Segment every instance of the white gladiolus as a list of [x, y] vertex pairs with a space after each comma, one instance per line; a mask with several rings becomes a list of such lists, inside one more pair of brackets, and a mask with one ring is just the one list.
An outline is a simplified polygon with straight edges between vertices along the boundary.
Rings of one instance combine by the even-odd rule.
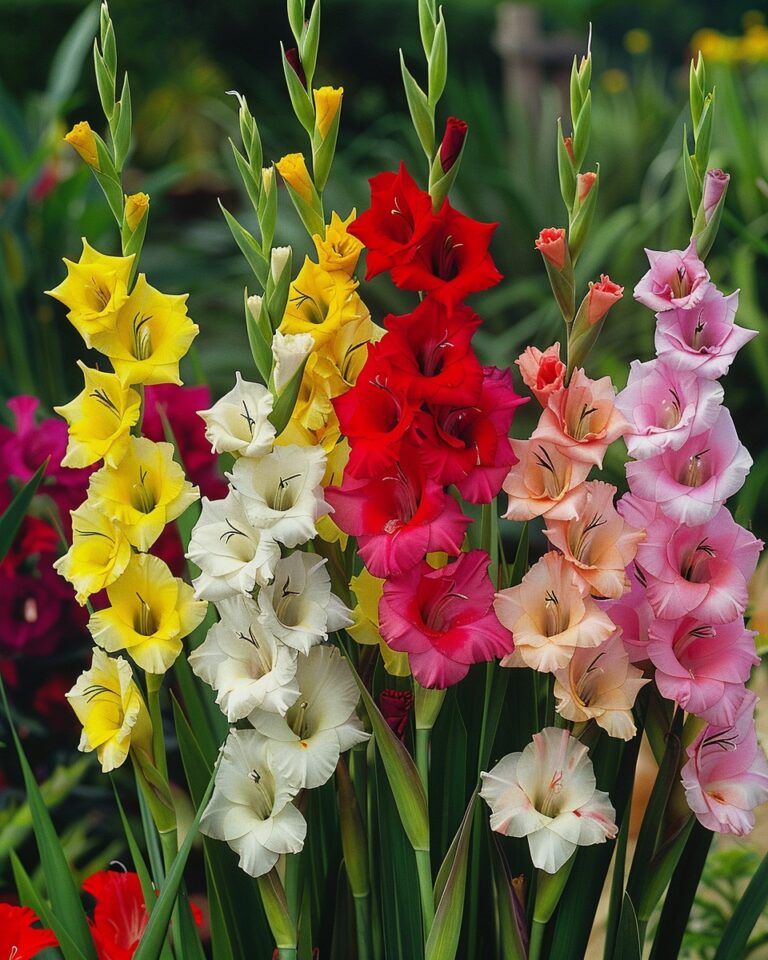
[[331, 585], [324, 559], [316, 555], [297, 551], [276, 563], [273, 583], [260, 589], [257, 600], [264, 628], [284, 643], [306, 655], [315, 644], [327, 639], [329, 633], [354, 623], [350, 612], [331, 591]]
[[284, 718], [258, 709], [249, 716], [249, 721], [260, 733], [271, 741], [270, 750], [284, 767], [286, 774], [307, 788], [319, 787], [332, 776], [341, 753], [369, 738], [354, 710], [360, 696], [349, 666], [336, 648], [324, 645], [312, 647], [307, 657], [298, 657], [297, 680], [301, 693]]
[[237, 460], [229, 477], [233, 486], [241, 496], [247, 517], [254, 526], [267, 531], [272, 538], [288, 547], [294, 547], [316, 537], [315, 521], [332, 510], [325, 501], [321, 484], [327, 461], [322, 447], [301, 447], [294, 445], [276, 446], [271, 453], [258, 460], [243, 458]]
[[227, 597], [251, 593], [256, 585], [268, 584], [272, 579], [275, 565], [280, 557], [280, 547], [266, 532], [253, 526], [248, 520], [241, 500], [235, 492], [231, 491], [224, 499], [215, 502], [203, 497], [201, 514], [192, 532], [187, 557], [201, 569], [201, 575], [193, 581], [196, 598], [217, 602]]
[[272, 374], [275, 392], [279, 394], [314, 347], [314, 339], [309, 333], [289, 334], [283, 334], [279, 330], [274, 332], [271, 348], [274, 361]]
[[209, 410], [197, 411], [206, 424], [205, 435], [216, 453], [230, 452], [245, 457], [260, 457], [270, 452], [275, 435], [275, 428], [268, 419], [273, 407], [273, 397], [269, 390], [261, 384], [245, 381], [237, 371], [235, 387], [214, 404]]
[[232, 730], [223, 747], [212, 798], [202, 817], [199, 830], [206, 836], [225, 841], [239, 856], [239, 866], [251, 876], [257, 877], [269, 873], [281, 854], [300, 852], [306, 835], [306, 820], [291, 802], [300, 787], [274, 766], [267, 742], [254, 730]]
[[292, 256], [292, 248], [289, 246], [280, 246], [272, 248], [270, 258], [270, 269], [273, 286], [277, 286], [285, 268]]
[[586, 748], [565, 729], [549, 727], [536, 734], [522, 752], [507, 755], [490, 772], [481, 774], [483, 784], [480, 794], [492, 809], [490, 824], [492, 829], [508, 836], [527, 837], [534, 866], [549, 873], [555, 873], [567, 862], [578, 846], [596, 844], [616, 836], [615, 811], [607, 794], [597, 789], [593, 767]]
[[242, 719], [257, 708], [283, 715], [298, 698], [299, 688], [296, 680], [297, 664], [297, 652], [282, 644], [263, 627], [258, 619], [258, 609], [251, 598], [241, 596], [220, 601], [217, 607], [222, 620], [211, 627], [204, 642], [188, 656], [193, 672], [217, 691], [217, 703], [230, 722]]

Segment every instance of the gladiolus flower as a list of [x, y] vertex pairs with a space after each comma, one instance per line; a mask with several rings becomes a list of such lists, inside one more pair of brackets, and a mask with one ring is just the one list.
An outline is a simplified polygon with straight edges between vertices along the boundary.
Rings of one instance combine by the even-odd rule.
[[112, 521], [102, 510], [95, 507], [91, 501], [87, 500], [71, 513], [73, 542], [67, 553], [53, 564], [55, 570], [75, 587], [77, 603], [84, 604], [89, 596], [112, 584], [125, 570], [132, 556], [131, 546], [120, 525]]
[[281, 333], [308, 333], [312, 335], [318, 348], [331, 341], [345, 324], [367, 317], [369, 313], [356, 291], [357, 282], [341, 271], [327, 272], [307, 257], [299, 273], [290, 286], [287, 307], [279, 328]]
[[268, 418], [273, 408], [273, 396], [262, 384], [244, 381], [240, 373], [236, 371], [236, 384], [233, 389], [218, 400], [211, 409], [198, 411], [206, 426], [205, 435], [216, 453], [230, 452], [245, 457], [259, 457], [271, 451], [276, 430]]
[[406, 677], [411, 673], [407, 654], [394, 651], [381, 636], [379, 624], [379, 607], [383, 592], [384, 580], [372, 576], [364, 567], [361, 573], [350, 579], [350, 588], [357, 601], [352, 613], [354, 621], [347, 629], [347, 633], [358, 643], [364, 645], [379, 646], [385, 670], [393, 676]]
[[482, 784], [480, 795], [491, 808], [490, 828], [507, 836], [526, 837], [534, 866], [551, 874], [556, 873], [570, 858], [578, 846], [600, 843], [616, 836], [615, 811], [606, 792], [596, 789], [596, 780], [587, 747], [571, 736], [567, 730], [549, 727], [536, 734], [522, 752], [509, 754], [488, 772], [481, 774]]
[[126, 223], [131, 232], [135, 232], [137, 228], [148, 212], [150, 204], [150, 199], [149, 195], [143, 192], [139, 192], [125, 197], [125, 204], [124, 215]]
[[325, 239], [316, 234], [312, 237], [317, 253], [319, 266], [328, 272], [339, 271], [351, 277], [357, 265], [359, 257], [364, 245], [360, 240], [349, 232], [349, 227], [356, 219], [356, 211], [354, 208], [346, 219], [342, 220], [336, 212], [332, 212], [330, 222], [326, 228]]
[[575, 163], [575, 157], [573, 152], [572, 137], [570, 136], [563, 136], [563, 143], [571, 161]]
[[391, 648], [408, 655], [413, 676], [422, 686], [444, 688], [455, 684], [465, 677], [471, 664], [503, 656], [510, 651], [513, 642], [510, 634], [499, 622], [493, 609], [494, 589], [487, 572], [489, 555], [480, 549], [458, 555], [458, 559], [435, 570], [425, 561], [403, 575], [386, 580], [379, 609], [381, 635]]
[[533, 346], [528, 346], [515, 362], [519, 368], [523, 381], [543, 407], [547, 406], [549, 396], [563, 387], [566, 370], [566, 366], [560, 359], [560, 346], [559, 342], [550, 346], [543, 352]]
[[496, 595], [495, 608], [499, 621], [513, 634], [515, 650], [511, 656], [502, 660], [502, 666], [526, 665], [543, 672], [552, 672], [567, 666], [576, 649], [580, 647], [594, 648], [604, 642], [615, 629], [614, 624], [589, 596], [589, 587], [560, 553], [549, 551], [529, 570], [519, 585], [501, 591]]
[[131, 667], [122, 657], [112, 658], [100, 649], [94, 647], [91, 667], [80, 675], [76, 683], [66, 696], [83, 728], [78, 750], [85, 752], [95, 750], [103, 771], [107, 773], [121, 766], [125, 761], [131, 748], [151, 752], [152, 729], [148, 712], [142, 696], [132, 677]]
[[705, 173], [702, 203], [705, 223], [709, 223], [728, 186], [731, 175], [720, 169], [710, 169]]
[[455, 164], [462, 150], [468, 131], [468, 126], [466, 122], [456, 117], [448, 117], [444, 134], [439, 149], [440, 164], [444, 173], [448, 173]]
[[513, 440], [510, 445], [519, 461], [512, 466], [503, 483], [503, 488], [509, 498], [505, 519], [524, 521], [540, 516], [562, 519], [575, 517], [575, 505], [567, 495], [585, 480], [591, 468], [591, 464], [573, 460], [552, 445], [532, 440]]
[[587, 297], [587, 323], [592, 326], [602, 320], [613, 305], [623, 297], [624, 288], [613, 282], [608, 275], [602, 274], [599, 282], [590, 282]]
[[312, 204], [315, 191], [303, 154], [299, 153], [284, 155], [275, 165], [277, 170], [287, 185], [307, 204]]
[[14, 960], [29, 960], [48, 947], [58, 946], [58, 939], [50, 929], [31, 926], [39, 921], [35, 913], [28, 907], [16, 906], [6, 903], [0, 903], [0, 956]]
[[635, 299], [657, 312], [662, 312], [675, 308], [691, 309], [699, 303], [710, 288], [709, 274], [696, 252], [696, 241], [692, 240], [686, 250], [656, 251], [645, 249], [651, 268], [640, 280], [633, 291]]
[[535, 247], [554, 267], [558, 272], [563, 270], [567, 253], [566, 232], [564, 228], [544, 228], [535, 242]]
[[646, 583], [644, 575], [636, 563], [627, 567], [625, 574], [630, 585], [629, 590], [618, 599], [598, 602], [599, 607], [605, 612], [620, 631], [621, 639], [632, 663], [641, 663], [648, 660], [647, 648], [649, 628], [655, 616], [646, 596]]
[[98, 172], [100, 168], [96, 141], [93, 131], [87, 121], [82, 121], [75, 124], [69, 132], [65, 135], [64, 140], [71, 146], [88, 165]]
[[289, 334], [284, 334], [279, 330], [274, 333], [271, 346], [273, 361], [273, 378], [275, 391], [279, 394], [291, 379], [303, 362], [312, 351], [315, 343], [314, 339], [309, 333]]
[[182, 639], [190, 634], [206, 615], [207, 602], [194, 600], [192, 588], [181, 580], [173, 577], [165, 563], [157, 557], [147, 554], [139, 554], [134, 556], [123, 575], [106, 589], [110, 606], [93, 614], [88, 624], [88, 628], [95, 642], [109, 653], [124, 649], [142, 669], [150, 673], [163, 674], [171, 666], [182, 649]]
[[336, 88], [329, 86], [324, 86], [313, 90], [316, 115], [316, 128], [321, 140], [325, 139], [341, 107], [343, 92], [343, 87]]

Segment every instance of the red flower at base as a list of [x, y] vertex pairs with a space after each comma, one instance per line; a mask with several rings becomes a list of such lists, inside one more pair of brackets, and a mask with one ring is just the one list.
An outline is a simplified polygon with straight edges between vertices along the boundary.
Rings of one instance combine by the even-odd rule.
[[33, 923], [40, 922], [32, 910], [26, 907], [14, 906], [7, 903], [0, 903], [0, 958], [11, 960], [29, 960], [45, 948], [58, 945], [58, 940], [51, 930], [32, 927]]

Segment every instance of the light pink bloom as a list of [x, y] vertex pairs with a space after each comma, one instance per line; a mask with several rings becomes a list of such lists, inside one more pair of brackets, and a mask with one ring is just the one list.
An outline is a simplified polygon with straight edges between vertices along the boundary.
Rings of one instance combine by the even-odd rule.
[[576, 369], [571, 378], [569, 385], [551, 394], [531, 439], [554, 444], [567, 456], [586, 463], [601, 466], [607, 446], [627, 431], [629, 425], [624, 417], [615, 407], [615, 390], [608, 376], [595, 381], [588, 378], [581, 369]]
[[712, 426], [716, 419], [723, 399], [723, 388], [717, 382], [701, 379], [691, 372], [677, 369], [666, 364], [663, 359], [656, 359], [643, 363], [633, 359], [626, 388], [617, 395], [616, 406], [630, 423], [630, 431], [624, 437], [630, 455], [640, 461], [668, 449], [678, 449], [692, 436], [700, 433]]
[[551, 444], [530, 440], [514, 440], [510, 442], [519, 461], [512, 466], [502, 486], [509, 498], [505, 519], [526, 521], [542, 515], [564, 519], [574, 516], [575, 507], [571, 504], [565, 505], [564, 500], [571, 491], [585, 480], [591, 468], [591, 464], [573, 460]]
[[710, 285], [708, 273], [703, 263], [697, 256], [695, 240], [691, 240], [687, 250], [656, 251], [645, 249], [651, 268], [640, 280], [633, 291], [635, 299], [657, 312], [663, 312], [676, 307], [692, 308], [701, 300]]
[[669, 449], [652, 458], [626, 463], [626, 473], [630, 489], [636, 496], [657, 503], [664, 514], [679, 523], [690, 525], [704, 523], [713, 517], [724, 501], [741, 488], [752, 465], [752, 458], [739, 440], [729, 411], [722, 406], [716, 423], [706, 432], [690, 438], [683, 446], [676, 450]]
[[482, 784], [480, 795], [491, 808], [490, 828], [507, 836], [527, 837], [533, 865], [549, 873], [556, 873], [570, 858], [578, 846], [599, 843], [616, 836], [615, 811], [606, 792], [596, 789], [596, 780], [587, 747], [569, 734], [568, 730], [549, 727], [536, 734], [522, 752], [509, 754], [488, 772], [481, 774]]
[[653, 502], [644, 500], [630, 493], [625, 493], [616, 504], [617, 511], [634, 529], [645, 529], [662, 514], [657, 504]]
[[642, 663], [648, 660], [647, 644], [650, 624], [656, 619], [646, 596], [645, 576], [635, 563], [626, 568], [625, 574], [630, 584], [629, 590], [619, 599], [598, 602], [601, 609], [606, 612], [620, 632], [622, 642], [632, 663]]
[[403, 575], [386, 579], [379, 607], [379, 625], [382, 637], [393, 650], [408, 654], [413, 677], [424, 687], [447, 688], [465, 677], [471, 664], [503, 656], [512, 650], [512, 636], [499, 622], [493, 610], [494, 589], [487, 572], [490, 557], [483, 550], [471, 550], [445, 566], [435, 569], [425, 561]]
[[648, 525], [646, 540], [638, 546], [637, 561], [647, 580], [647, 596], [656, 616], [661, 619], [677, 619], [689, 614], [709, 623], [728, 623], [743, 615], [747, 601], [747, 582], [754, 570], [763, 543], [734, 521], [726, 507], [722, 507], [708, 523], [692, 527], [683, 526], [662, 515]]
[[648, 654], [656, 669], [656, 683], [662, 696], [674, 701], [686, 711], [715, 724], [734, 724], [737, 712], [747, 694], [744, 684], [748, 680], [752, 667], [761, 662], [755, 651], [755, 632], [746, 630], [742, 619], [714, 626], [691, 617], [676, 621], [654, 621], [649, 628]]
[[542, 406], [546, 406], [549, 395], [563, 387], [566, 365], [560, 360], [560, 345], [558, 341], [543, 352], [534, 346], [528, 346], [515, 362], [518, 366], [523, 380]]
[[512, 632], [515, 645], [514, 653], [500, 661], [503, 666], [528, 666], [543, 672], [552, 672], [567, 666], [577, 647], [597, 647], [615, 630], [614, 624], [589, 595], [589, 587], [560, 553], [551, 550], [532, 566], [519, 585], [499, 592], [496, 596], [495, 608], [499, 621]]
[[625, 574], [625, 567], [633, 561], [638, 545], [644, 538], [646, 532], [630, 527], [617, 512], [612, 501], [617, 488], [601, 481], [588, 481], [576, 488], [561, 505], [561, 510], [571, 507], [574, 513], [572, 519], [549, 519], [544, 534], [589, 585], [593, 594], [601, 597], [620, 598], [629, 586]]
[[731, 175], [720, 169], [711, 169], [706, 172], [704, 180], [703, 197], [703, 205], [705, 224], [709, 222], [716, 208], [728, 186]]
[[682, 780], [688, 805], [705, 828], [715, 831], [743, 836], [750, 833], [754, 827], [754, 808], [768, 801], [768, 762], [762, 747], [758, 744], [753, 715], [757, 698], [749, 692], [732, 726], [707, 725], [687, 750], [689, 760], [682, 770]]
[[688, 370], [705, 379], [718, 379], [726, 374], [737, 352], [756, 335], [757, 331], [736, 326], [734, 320], [738, 304], [738, 291], [724, 297], [714, 286], [710, 286], [699, 303], [690, 309], [674, 309], [658, 315], [655, 336], [656, 353], [668, 364], [682, 370]]

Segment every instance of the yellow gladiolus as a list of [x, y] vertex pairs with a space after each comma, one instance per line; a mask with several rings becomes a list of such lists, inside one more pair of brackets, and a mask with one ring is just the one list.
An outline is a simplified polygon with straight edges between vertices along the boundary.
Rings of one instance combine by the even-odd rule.
[[94, 648], [91, 668], [82, 673], [73, 687], [66, 695], [83, 728], [79, 748], [83, 752], [96, 751], [104, 773], [109, 772], [121, 766], [132, 749], [151, 753], [152, 728], [148, 711], [140, 691], [133, 679], [130, 664], [122, 658], [111, 659], [100, 649]]
[[383, 593], [383, 580], [374, 577], [364, 569], [360, 574], [352, 578], [350, 587], [357, 599], [357, 604], [352, 612], [355, 623], [346, 629], [356, 642], [365, 645], [379, 645], [385, 669], [393, 676], [405, 677], [410, 675], [410, 668], [407, 654], [393, 651], [382, 638], [379, 631], [378, 606]]
[[290, 288], [286, 310], [279, 328], [282, 333], [310, 333], [319, 347], [334, 336], [342, 326], [366, 314], [367, 310], [356, 291], [357, 282], [339, 271], [329, 272], [307, 258]]
[[124, 572], [132, 557], [131, 546], [121, 528], [87, 500], [71, 513], [72, 523], [72, 545], [66, 554], [54, 563], [54, 568], [75, 587], [77, 603], [84, 604], [88, 597], [110, 585]]
[[303, 153], [294, 153], [283, 156], [275, 165], [280, 175], [288, 186], [303, 200], [308, 204], [312, 205], [315, 192], [313, 183], [307, 168]]
[[134, 232], [148, 212], [150, 201], [149, 195], [143, 192], [139, 192], [129, 196], [126, 194], [124, 212], [125, 222], [132, 233]]
[[88, 122], [82, 121], [74, 125], [64, 138], [67, 143], [72, 146], [84, 161], [97, 171], [100, 169], [95, 136]]
[[328, 272], [340, 271], [351, 277], [355, 269], [364, 244], [357, 238], [347, 232], [347, 228], [356, 218], [356, 210], [354, 209], [344, 221], [336, 213], [332, 211], [330, 224], [327, 226], [325, 240], [317, 234], [312, 237], [317, 251], [319, 265]]
[[137, 391], [123, 386], [115, 374], [88, 368], [82, 361], [77, 362], [84, 375], [84, 390], [66, 405], [54, 407], [55, 411], [67, 421], [69, 428], [69, 439], [66, 454], [62, 461], [63, 466], [75, 468], [85, 467], [103, 459], [108, 466], [116, 467], [127, 451], [131, 429], [137, 422], [140, 415], [141, 398]]
[[313, 90], [316, 113], [316, 129], [321, 139], [325, 139], [340, 109], [343, 95], [343, 88], [336, 88], [329, 86], [324, 86]]
[[187, 295], [169, 295], [161, 293], [149, 285], [144, 274], [140, 274], [133, 291], [118, 312], [112, 329], [94, 336], [92, 345], [110, 359], [117, 375], [125, 385], [142, 384], [181, 383], [179, 376], [179, 362], [200, 330], [188, 316], [186, 308]]
[[195, 600], [192, 587], [174, 576], [163, 561], [149, 554], [135, 554], [123, 575], [107, 589], [110, 606], [93, 614], [87, 625], [95, 642], [109, 653], [124, 649], [139, 666], [148, 673], [161, 674], [168, 670], [182, 650], [182, 639], [192, 632], [205, 616], [207, 602]]
[[85, 341], [86, 345], [90, 347], [95, 336], [109, 332], [114, 328], [119, 310], [128, 300], [128, 284], [134, 257], [114, 257], [99, 253], [83, 238], [83, 251], [77, 264], [64, 258], [68, 276], [62, 283], [47, 293], [64, 304], [69, 310], [68, 317]]
[[188, 506], [199, 498], [199, 490], [186, 480], [182, 468], [173, 458], [174, 448], [170, 443], [157, 443], [142, 437], [131, 437], [126, 454], [117, 467], [104, 466], [90, 477], [88, 499], [121, 526], [130, 543], [141, 551], [147, 551], [158, 538], [166, 524], [180, 516]]

